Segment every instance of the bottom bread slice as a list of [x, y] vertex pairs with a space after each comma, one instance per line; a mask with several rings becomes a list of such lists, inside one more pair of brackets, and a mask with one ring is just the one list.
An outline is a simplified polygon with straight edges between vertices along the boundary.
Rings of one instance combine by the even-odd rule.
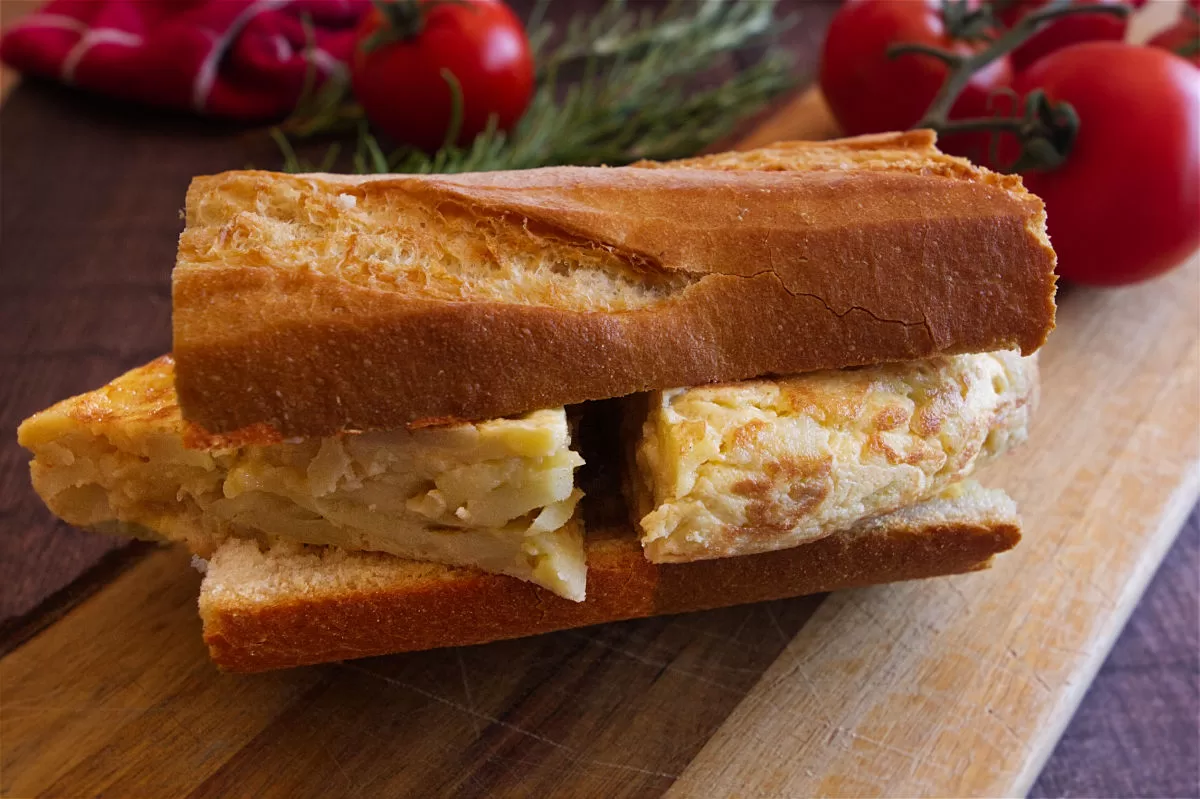
[[199, 602], [205, 641], [216, 664], [230, 671], [251, 672], [391, 653], [480, 643], [639, 617], [685, 612], [875, 584], [987, 569], [993, 555], [1014, 547], [1021, 537], [1015, 505], [1005, 493], [967, 481], [950, 488], [938, 498], [862, 522], [848, 530], [799, 547], [767, 553], [682, 564], [653, 564], [646, 560], [632, 528], [609, 528], [588, 533], [588, 599], [578, 604], [512, 577], [406, 560], [383, 554], [290, 546], [263, 551], [253, 541], [230, 539], [209, 560]]

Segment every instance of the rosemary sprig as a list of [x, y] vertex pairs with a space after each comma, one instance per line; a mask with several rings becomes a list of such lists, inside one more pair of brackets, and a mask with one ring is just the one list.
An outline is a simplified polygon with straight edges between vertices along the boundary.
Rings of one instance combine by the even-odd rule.
[[[552, 25], [541, 21], [544, 4], [531, 15], [530, 38], [539, 65], [538, 86], [525, 115], [508, 134], [491, 126], [466, 147], [449, 145], [432, 154], [406, 146], [388, 152], [372, 134], [344, 84], [331, 78], [315, 93], [319, 98], [301, 103], [296, 114], [272, 133], [283, 152], [285, 171], [327, 170], [338, 157], [327, 152], [319, 165], [296, 156], [292, 141], [353, 129], [357, 131], [351, 164], [355, 171], [416, 173], [481, 171], [567, 164], [623, 164], [645, 158], [666, 159], [688, 156], [729, 133], [735, 125], [792, 86], [790, 57], [770, 45], [772, 36], [783, 26], [774, 17], [776, 0], [749, 2], [673, 0], [659, 10], [636, 13], [628, 10], [623, 0], [609, 0], [596, 15], [571, 20], [556, 44]], [[723, 55], [752, 46], [763, 46], [766, 52], [755, 64], [710, 87], [689, 92], [687, 82], [712, 68]], [[563, 93], [556, 87], [562, 69], [579, 70], [582, 78]]]
[[[697, 49], [692, 53], [701, 58], [747, 46], [769, 34], [774, 14], [775, 2], [744, 2], [732, 4], [725, 0], [672, 0], [658, 13], [648, 8], [636, 14], [628, 11], [624, 0], [611, 0], [595, 15], [574, 17], [567, 25], [562, 41], [550, 52], [539, 55], [539, 69], [544, 75], [567, 63], [591, 58], [604, 59], [639, 59], [656, 48], [686, 40]], [[548, 24], [531, 39], [536, 54], [541, 48], [541, 43], [552, 35], [554, 26]]]

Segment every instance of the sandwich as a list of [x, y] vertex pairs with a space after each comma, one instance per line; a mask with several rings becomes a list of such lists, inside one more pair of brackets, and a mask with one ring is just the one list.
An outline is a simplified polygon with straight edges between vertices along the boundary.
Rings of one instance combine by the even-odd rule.
[[193, 181], [173, 279], [174, 352], [25, 420], [17, 437], [30, 452], [33, 486], [53, 513], [80, 527], [180, 542], [205, 571], [199, 604], [210, 654], [223, 669], [251, 671], [408, 650], [476, 643], [583, 625], [982, 569], [1021, 537], [1012, 499], [973, 480], [976, 469], [1026, 439], [1037, 395], [1036, 351], [1054, 326], [1054, 263], [1041, 204], [1019, 182], [937, 152], [931, 132], [915, 132], [820, 143], [783, 143], [762, 150], [619, 168], [563, 168], [457, 176], [335, 176], [232, 172]]

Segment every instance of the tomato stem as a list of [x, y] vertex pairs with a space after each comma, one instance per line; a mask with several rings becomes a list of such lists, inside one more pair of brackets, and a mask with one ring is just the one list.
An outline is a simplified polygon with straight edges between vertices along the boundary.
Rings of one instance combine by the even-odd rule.
[[[1130, 12], [1125, 5], [1097, 6], [1075, 6], [1068, 0], [1053, 0], [1050, 4], [1038, 11], [1029, 13], [979, 51], [968, 55], [919, 44], [902, 43], [891, 46], [887, 52], [890, 59], [907, 54], [922, 54], [942, 60], [949, 68], [949, 75], [925, 113], [913, 128], [930, 128], [943, 133], [990, 130], [1015, 133], [1020, 137], [1021, 155], [1006, 171], [1036, 168], [1053, 168], [1063, 162], [1074, 140], [1079, 118], [1068, 103], [1052, 103], [1040, 92], [1031, 93], [1024, 117], [1017, 119], [996, 118], [949, 121], [949, 114], [954, 103], [969, 83], [974, 74], [1014, 50], [1056, 18], [1082, 13], [1101, 14], [1124, 17]], [[984, 16], [990, 16], [991, 11], [983, 11]], [[946, 0], [955, 4], [961, 0]]]
[[368, 53], [389, 43], [411, 41], [418, 37], [424, 28], [428, 15], [440, 5], [453, 5], [474, 8], [468, 0], [371, 0], [373, 4], [383, 18], [384, 24], [363, 42], [360, 47], [363, 52]]
[[980, 41], [989, 42], [993, 40], [992, 31], [995, 26], [995, 20], [991, 6], [985, 2], [972, 9], [972, 0], [944, 0], [942, 8], [942, 20], [948, 34], [952, 39], [971, 42]]
[[[1200, 54], [1200, 31], [1192, 30], [1193, 35], [1173, 51], [1178, 55], [1188, 59]], [[1200, 8], [1189, 5], [1183, 8], [1182, 20], [1188, 24], [1195, 26], [1200, 26]]]
[[965, 61], [965, 57], [957, 53], [921, 43], [903, 43], [890, 46], [887, 52], [888, 58], [894, 58], [906, 54], [918, 54], [927, 55], [939, 59], [952, 68], [957, 68]]
[[[1022, 142], [1022, 153], [1008, 170], [1016, 172], [1032, 169], [1053, 169], [1064, 162], [1078, 132], [1079, 120], [1074, 108], [1068, 103], [1053, 103], [1040, 88], [1026, 98], [1024, 113], [1021, 117], [987, 117], [949, 120], [937, 129], [944, 134], [986, 131], [1013, 134]], [[992, 158], [993, 163], [998, 159], [993, 151]]]

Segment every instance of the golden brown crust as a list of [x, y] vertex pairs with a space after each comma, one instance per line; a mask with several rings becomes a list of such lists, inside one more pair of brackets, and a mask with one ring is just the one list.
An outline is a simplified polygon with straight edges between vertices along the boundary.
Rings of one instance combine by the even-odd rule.
[[[408, 177], [291, 176], [237, 171], [195, 180], [188, 195], [189, 220], [174, 277], [174, 345], [184, 416], [216, 433], [266, 421], [285, 435], [325, 435], [339, 430], [398, 427], [432, 417], [480, 419], [651, 389], [1005, 348], [1033, 352], [1053, 327], [1054, 256], [1044, 236], [1043, 204], [1012, 179], [937, 153], [928, 134], [917, 133], [817, 145], [783, 144], [761, 151], [644, 168], [561, 168], [458, 176]], [[411, 234], [419, 247], [437, 247], [441, 224], [481, 234], [480, 252], [508, 263], [525, 253], [566, 252], [654, 290], [624, 310], [589, 310], [587, 291], [561, 299], [454, 299], [424, 294], [372, 261], [384, 247], [359, 256], [354, 237], [402, 227], [408, 213], [443, 221]], [[272, 268], [277, 259], [295, 258], [290, 239], [272, 238], [311, 207], [335, 222], [353, 213], [336, 210], [341, 197], [358, 210], [333, 267]], [[265, 234], [248, 215], [267, 193], [295, 204]]]
[[1014, 547], [1021, 536], [1014, 518], [980, 519], [976, 521], [951, 520], [909, 526], [897, 525], [832, 536], [801, 547], [758, 555], [685, 564], [654, 565], [645, 560], [636, 539], [628, 535], [594, 541], [589, 546], [588, 598], [584, 603], [570, 602], [516, 579], [466, 570], [426, 570], [424, 576], [374, 588], [278, 597], [250, 604], [201, 599], [205, 641], [215, 662], [225, 670], [249, 672], [391, 653], [479, 643], [632, 618], [692, 611], [889, 582], [967, 572], [988, 568], [992, 556]]

